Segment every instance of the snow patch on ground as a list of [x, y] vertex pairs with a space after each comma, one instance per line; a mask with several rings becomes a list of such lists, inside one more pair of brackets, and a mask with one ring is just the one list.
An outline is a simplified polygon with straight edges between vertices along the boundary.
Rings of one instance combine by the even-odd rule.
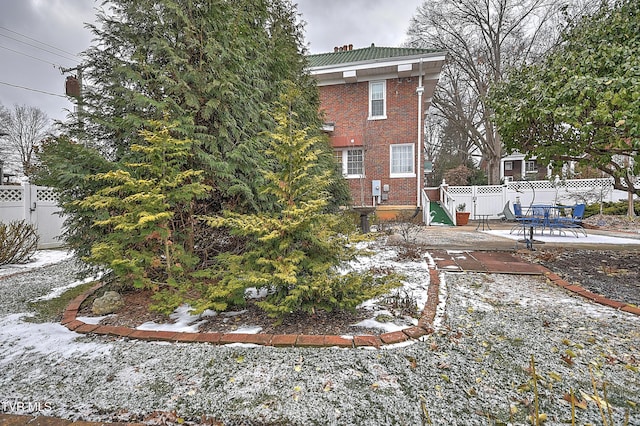
[[22, 358], [36, 354], [41, 355], [52, 355], [65, 359], [80, 356], [92, 358], [102, 356], [110, 352], [109, 344], [85, 343], [77, 342], [78, 334], [57, 323], [31, 323], [24, 320], [28, 315], [20, 313], [0, 317], [0, 366], [6, 365]]
[[67, 259], [71, 259], [74, 255], [72, 253], [66, 250], [50, 249], [52, 250], [37, 250], [30, 262], [22, 264], [13, 264], [0, 266], [0, 277], [26, 271], [55, 264]]
[[164, 331], [183, 332], [197, 332], [200, 325], [206, 321], [202, 319], [203, 315], [192, 315], [192, 309], [189, 305], [183, 304], [177, 308], [169, 317], [174, 322], [170, 323], [158, 323], [151, 321], [146, 322], [135, 328], [139, 330]]
[[50, 300], [57, 298], [64, 293], [69, 290], [84, 284], [99, 280], [104, 274], [98, 274], [98, 275], [85, 278], [85, 279], [75, 281], [69, 284], [60, 287], [56, 287], [52, 289], [49, 293], [45, 295], [34, 299], [34, 302]]

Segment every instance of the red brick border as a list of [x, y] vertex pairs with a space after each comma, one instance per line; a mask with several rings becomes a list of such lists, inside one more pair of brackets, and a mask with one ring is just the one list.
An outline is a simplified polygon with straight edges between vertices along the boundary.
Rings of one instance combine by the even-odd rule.
[[605, 296], [591, 292], [579, 285], [575, 284], [571, 284], [546, 268], [542, 267], [545, 269], [544, 274], [549, 281], [567, 290], [577, 294], [596, 303], [610, 307], [617, 310], [621, 310], [627, 312], [640, 316], [640, 308], [634, 305], [629, 304], [613, 300], [605, 297]]
[[386, 333], [379, 336], [373, 335], [355, 336], [351, 337], [332, 335], [289, 335], [285, 334], [275, 335], [269, 334], [215, 333], [174, 332], [164, 331], [131, 329], [127, 327], [86, 324], [76, 318], [81, 305], [88, 297], [101, 288], [103, 284], [97, 284], [71, 301], [63, 314], [61, 324], [73, 331], [80, 333], [88, 333], [114, 336], [153, 341], [168, 341], [184, 343], [199, 343], [222, 344], [242, 343], [278, 347], [337, 347], [346, 348], [369, 347], [378, 348], [382, 346], [395, 344], [418, 339], [433, 332], [432, 326], [438, 304], [439, 288], [439, 279], [437, 271], [430, 269], [430, 282], [428, 290], [428, 298], [417, 326], [394, 332]]

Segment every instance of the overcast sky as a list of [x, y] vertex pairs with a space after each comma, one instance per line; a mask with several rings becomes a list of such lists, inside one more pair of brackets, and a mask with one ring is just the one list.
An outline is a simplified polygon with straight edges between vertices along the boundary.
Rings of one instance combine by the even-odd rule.
[[[73, 109], [73, 105], [64, 95], [64, 76], [59, 68], [73, 68], [79, 64], [78, 53], [88, 48], [91, 43], [91, 36], [84, 23], [93, 21], [96, 9], [102, 2], [93, 0], [0, 0], [0, 104], [10, 109], [15, 104], [39, 107], [51, 118], [64, 119], [66, 115], [65, 109]], [[335, 46], [353, 44], [355, 48], [367, 47], [374, 43], [378, 46], [398, 46], [405, 41], [407, 27], [421, 0], [293, 0], [306, 23], [305, 38], [311, 53], [331, 52]]]

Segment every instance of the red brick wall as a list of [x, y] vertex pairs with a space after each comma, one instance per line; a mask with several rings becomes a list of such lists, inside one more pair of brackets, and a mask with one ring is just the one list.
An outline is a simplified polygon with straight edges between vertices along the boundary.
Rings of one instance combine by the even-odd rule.
[[[371, 180], [380, 180], [382, 185], [389, 184], [388, 200], [381, 203], [391, 205], [416, 205], [416, 177], [406, 178], [390, 178], [390, 144], [414, 143], [414, 156], [417, 161], [417, 98], [416, 90], [418, 83], [418, 78], [387, 79], [386, 88], [386, 105], [387, 119], [379, 120], [368, 120], [369, 82], [351, 83], [320, 87], [320, 100], [325, 122], [335, 122], [335, 129], [329, 136], [353, 138], [362, 142], [365, 151], [364, 158], [365, 177], [361, 179], [349, 179], [354, 205], [372, 205], [371, 187]], [[422, 170], [416, 163], [415, 170]]]

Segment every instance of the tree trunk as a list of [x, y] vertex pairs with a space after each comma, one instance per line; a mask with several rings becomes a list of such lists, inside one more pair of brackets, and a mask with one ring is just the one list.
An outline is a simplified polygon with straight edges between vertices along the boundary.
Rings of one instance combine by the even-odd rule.
[[489, 185], [496, 185], [500, 184], [500, 157], [492, 154], [488, 154], [485, 158], [487, 165], [487, 177]]

